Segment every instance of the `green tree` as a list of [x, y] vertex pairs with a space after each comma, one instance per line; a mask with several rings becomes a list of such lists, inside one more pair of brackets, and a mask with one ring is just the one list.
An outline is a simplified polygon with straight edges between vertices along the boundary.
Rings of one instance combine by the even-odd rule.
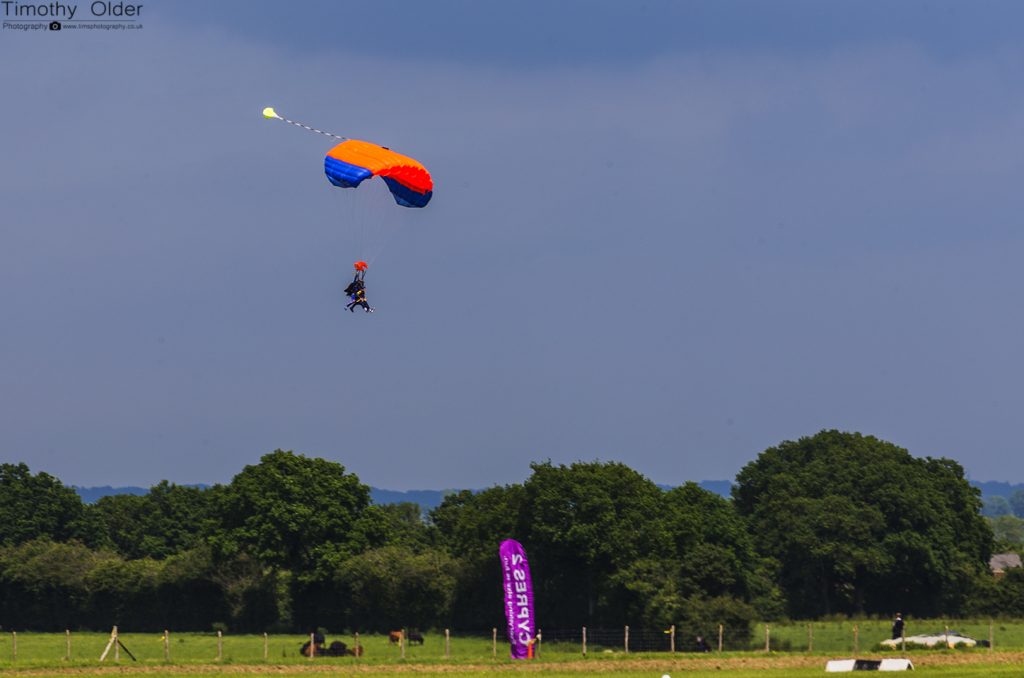
[[992, 518], [1009, 515], [1013, 515], [1013, 510], [1010, 503], [1006, 497], [995, 495], [983, 498], [982, 513], [984, 516]]
[[195, 548], [172, 555], [162, 561], [157, 583], [158, 611], [151, 615], [170, 628], [198, 630], [210, 629], [214, 622], [232, 622], [232, 614], [221, 577], [223, 571], [217, 567], [209, 547], [203, 544]]
[[102, 538], [95, 530], [97, 526], [89, 521], [80, 498], [73, 489], [65, 486], [56, 478], [43, 472], [33, 475], [25, 463], [13, 464], [0, 464], [0, 545], [14, 545], [41, 538], [48, 538], [58, 542], [75, 538], [88, 544], [97, 544]]
[[750, 605], [735, 598], [726, 596], [710, 597], [695, 595], [686, 599], [679, 612], [676, 623], [677, 647], [687, 649], [697, 636], [703, 637], [709, 646], [716, 647], [719, 624], [723, 627], [723, 649], [744, 650], [749, 648], [752, 637], [752, 626], [757, 617], [755, 609]]
[[425, 523], [420, 506], [412, 502], [368, 506], [354, 524], [346, 542], [324, 542], [312, 552], [312, 566], [293, 573], [291, 596], [294, 621], [301, 629], [313, 629], [327, 624], [332, 628], [338, 628], [340, 610], [345, 610], [350, 604], [346, 591], [337, 585], [337, 573], [353, 555], [384, 547], [394, 547], [408, 553], [419, 554], [431, 548], [434, 538], [434, 530]]
[[920, 616], [959, 611], [974, 578], [983, 572], [992, 548], [992, 533], [980, 514], [980, 493], [964, 479], [962, 467], [949, 459], [913, 458], [906, 450], [867, 435], [824, 430], [817, 435], [769, 448], [740, 471], [733, 494], [738, 512], [747, 518], [759, 552], [779, 563], [782, 587], [794, 616], [815, 616], [833, 613], [886, 613], [895, 608], [909, 610]]
[[1024, 519], [1009, 515], [1005, 515], [995, 518], [987, 518], [988, 522], [992, 529], [996, 543], [995, 551], [999, 552], [1014, 551], [1020, 550], [1024, 552]]
[[213, 502], [214, 492], [198, 488], [181, 486], [162, 481], [145, 495], [112, 495], [99, 499], [93, 508], [102, 521], [108, 539], [117, 551], [129, 559], [146, 558], [160, 559], [197, 547], [204, 535], [212, 532], [217, 524]]
[[755, 552], [752, 541], [731, 502], [691, 484], [665, 492], [637, 472], [620, 463], [579, 463], [564, 467], [545, 463], [532, 465], [533, 473], [525, 484], [493, 488], [477, 493], [466, 491], [450, 495], [430, 514], [439, 542], [458, 563], [459, 578], [454, 616], [460, 626], [483, 628], [502, 624], [501, 572], [497, 552], [501, 540], [514, 537], [524, 544], [531, 562], [538, 615], [546, 625], [619, 624], [644, 619], [645, 623], [671, 625], [693, 610], [692, 600], [729, 599], [745, 610], [754, 599], [770, 614], [777, 614], [779, 593], [772, 583], [772, 569]]
[[1019, 618], [1024, 616], [1024, 567], [1009, 568], [1001, 577], [986, 576], [978, 578], [964, 611], [968, 615], [982, 617], [1002, 616], [1000, 617]]
[[161, 563], [148, 558], [128, 561], [116, 556], [98, 559], [86, 575], [86, 583], [89, 593], [89, 616], [91, 621], [106, 625], [116, 624], [124, 628], [143, 631], [154, 631], [166, 628], [168, 619], [162, 619], [158, 605], [158, 586]]
[[1024, 489], [1016, 489], [1011, 494], [1008, 499], [1013, 515], [1024, 520]]
[[665, 527], [670, 537], [675, 558], [679, 565], [678, 575], [681, 595], [687, 597], [695, 595], [749, 597], [754, 589], [752, 577], [758, 566], [757, 558], [752, 541], [744, 523], [729, 501], [690, 482], [665, 493], [662, 512]]
[[745, 525], [729, 501], [690, 482], [665, 492], [656, 520], [670, 537], [671, 549], [664, 557], [646, 556], [618, 569], [614, 576], [615, 581], [631, 594], [627, 608], [629, 617], [664, 627], [674, 624], [691, 636], [709, 636], [709, 631], [700, 629], [711, 609], [724, 614], [712, 626], [728, 622], [735, 633], [739, 629], [734, 614], [737, 610], [752, 619], [757, 614], [749, 601], [757, 601], [763, 609], [761, 619], [779, 616], [778, 601], [781, 595], [765, 572], [766, 565], [757, 555]]
[[346, 594], [349, 601], [348, 612], [345, 625], [355, 630], [385, 631], [407, 627], [423, 629], [440, 626], [448, 618], [454, 597], [457, 563], [439, 549], [426, 549], [417, 553], [400, 546], [386, 546], [365, 552], [346, 561], [338, 571], [336, 582]]
[[88, 580], [90, 573], [101, 563], [117, 559], [113, 554], [95, 552], [79, 542], [56, 543], [46, 537], [0, 548], [0, 624], [9, 629], [28, 628], [54, 631], [88, 625], [90, 621], [89, 607], [90, 595]]
[[69, 628], [108, 630], [113, 623], [139, 631], [156, 631], [164, 628], [197, 629], [209, 628], [213, 621], [230, 619], [221, 588], [212, 578], [217, 576], [207, 549], [201, 548], [159, 561], [151, 559], [126, 560], [114, 552], [93, 550], [76, 541], [61, 543], [39, 539], [8, 547], [0, 547], [0, 625], [6, 628], [57, 631]]
[[526, 510], [526, 494], [522, 485], [497, 486], [478, 492], [466, 490], [450, 494], [444, 498], [441, 504], [430, 513], [430, 521], [437, 531], [437, 539], [453, 554], [487, 559], [493, 562], [495, 570], [500, 572], [498, 561], [498, 547], [501, 541], [510, 538], [522, 538], [521, 529], [522, 516]]
[[456, 599], [458, 603], [452, 611], [452, 623], [461, 628], [483, 628], [500, 627], [503, 622], [503, 596], [500, 584], [502, 574], [498, 556], [498, 548], [501, 541], [510, 538], [522, 539], [524, 530], [520, 526], [524, 516], [529, 514], [525, 508], [525, 490], [521, 484], [493, 487], [476, 493], [467, 490], [448, 495], [430, 515], [438, 543], [457, 563]]
[[221, 528], [213, 540], [219, 554], [228, 555], [245, 552], [270, 567], [304, 571], [315, 567], [319, 549], [326, 545], [348, 547], [354, 526], [369, 505], [369, 490], [355, 475], [347, 473], [342, 465], [319, 458], [310, 458], [287, 451], [278, 450], [262, 457], [259, 464], [246, 466], [218, 496]]
[[655, 484], [623, 463], [594, 463], [554, 466], [550, 463], [531, 463], [532, 474], [525, 484], [525, 512], [521, 519], [523, 542], [531, 559], [539, 615], [554, 624], [573, 625], [582, 622], [615, 624], [626, 623], [626, 607], [630, 594], [613, 575], [641, 558], [661, 560], [672, 554], [671, 537], [659, 517], [664, 494]]
[[417, 503], [407, 502], [373, 505], [367, 508], [364, 514], [366, 527], [360, 527], [363, 533], [363, 539], [368, 546], [375, 547], [390, 545], [401, 546], [415, 552], [430, 547], [434, 541], [434, 532], [425, 520], [421, 507]]
[[387, 527], [387, 515], [369, 511], [369, 488], [337, 463], [278, 450], [263, 456], [259, 464], [247, 466], [226, 486], [214, 486], [212, 500], [221, 522], [207, 539], [212, 547], [218, 573], [215, 579], [224, 594], [233, 628], [251, 630], [292, 627], [295, 623], [317, 615], [330, 592], [324, 590], [325, 577], [333, 574], [342, 563], [370, 546], [369, 540]]

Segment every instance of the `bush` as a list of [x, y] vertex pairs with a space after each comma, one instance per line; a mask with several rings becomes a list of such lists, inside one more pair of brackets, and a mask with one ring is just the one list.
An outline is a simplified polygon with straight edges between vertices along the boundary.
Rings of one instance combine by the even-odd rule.
[[694, 596], [683, 601], [681, 608], [681, 619], [676, 623], [677, 637], [684, 639], [680, 647], [686, 647], [689, 642], [699, 636], [705, 638], [712, 647], [717, 645], [719, 623], [723, 626], [723, 643], [727, 648], [738, 649], [747, 649], [752, 639], [752, 625], [756, 618], [756, 612], [752, 606], [738, 599], [727, 597], [706, 598], [698, 596]]

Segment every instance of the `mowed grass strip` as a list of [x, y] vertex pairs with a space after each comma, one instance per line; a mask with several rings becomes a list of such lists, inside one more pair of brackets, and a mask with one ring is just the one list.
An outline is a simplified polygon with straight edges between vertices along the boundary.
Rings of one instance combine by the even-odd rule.
[[[222, 658], [218, 663], [218, 639], [215, 633], [171, 633], [169, 643], [170, 661], [165, 663], [162, 633], [122, 633], [119, 638], [139, 661], [134, 663], [123, 650], [116, 667], [154, 668], [183, 665], [226, 666], [237, 665], [274, 666], [277, 673], [290, 666], [303, 670], [328, 667], [335, 672], [384, 666], [419, 666], [424, 670], [449, 671], [450, 667], [467, 666], [509, 667], [524, 671], [525, 663], [508, 660], [508, 645], [499, 639], [496, 658], [492, 657], [491, 637], [452, 636], [449, 659], [444, 656], [444, 634], [424, 634], [424, 645], [407, 645], [403, 661], [399, 647], [382, 634], [361, 635], [359, 641], [365, 652], [363, 658], [305, 658], [298, 651], [308, 635], [269, 635], [267, 642], [267, 657], [265, 661], [263, 635], [226, 634], [221, 638]], [[823, 666], [825, 658], [853, 656], [853, 624], [859, 627], [859, 656], [893, 656], [876, 650], [878, 641], [889, 636], [889, 623], [883, 620], [815, 622], [813, 657], [807, 654], [807, 623], [769, 624], [773, 651], [770, 657], [761, 652], [710, 654], [629, 653], [591, 648], [586, 665], [592, 665], [640, 660], [682, 662], [688, 667], [699, 661], [753, 659], [791, 656], [805, 658]], [[10, 633], [0, 633], [0, 670], [87, 669], [103, 666], [98, 661], [109, 639], [109, 633], [79, 632], [71, 633], [71, 659], [65, 659], [66, 638], [64, 633], [18, 632], [16, 660], [14, 656], [14, 636]], [[1024, 622], [997, 621], [994, 626], [997, 654], [1007, 650], [1024, 651]], [[541, 661], [532, 665], [544, 667], [581, 660], [581, 647], [573, 643], [545, 643], [541, 651]], [[992, 655], [986, 648], [970, 650], [914, 650], [907, 653], [917, 663], [941, 656], [963, 657], [971, 664]], [[950, 628], [977, 638], [988, 638], [988, 621], [949, 622]], [[910, 622], [912, 632], [943, 630], [945, 621]], [[340, 639], [350, 647], [355, 644], [351, 635], [328, 634], [327, 643]], [[754, 629], [754, 643], [763, 646], [763, 625]], [[113, 649], [103, 665], [115, 666]]]
[[[259, 674], [272, 675], [276, 678], [312, 678], [325, 675], [356, 678], [375, 678], [389, 676], [413, 675], [417, 678], [481, 678], [486, 676], [522, 674], [547, 678], [580, 678], [584, 676], [600, 676], [604, 678], [658, 678], [665, 673], [676, 678], [704, 678], [726, 675], [730, 678], [771, 678], [817, 676], [824, 674], [824, 660], [796, 665], [779, 657], [765, 658], [753, 665], [727, 661], [712, 667], [704, 664], [688, 665], [683, 662], [576, 662], [565, 664], [521, 663], [514, 666], [506, 664], [485, 667], [456, 665], [441, 667], [418, 664], [404, 664], [392, 666], [304, 667], [273, 665], [258, 666], [250, 665], [155, 667], [119, 667], [80, 669], [19, 671], [12, 674], [26, 678], [51, 678], [121, 676], [127, 673], [152, 678], [159, 676], [170, 678], [202, 678], [232, 674]], [[1021, 663], [981, 663], [972, 665], [942, 664], [918, 666], [914, 675], [966, 678], [1021, 676]]]
[[[168, 644], [169, 662], [165, 661], [163, 633], [119, 633], [119, 639], [138, 661], [134, 663], [125, 650], [120, 650], [118, 665], [209, 664], [219, 660], [223, 664], [263, 664], [288, 665], [364, 663], [373, 664], [404, 662], [409, 663], [460, 663], [488, 661], [507, 662], [508, 644], [499, 641], [494, 659], [491, 638], [473, 637], [455, 637], [451, 639], [449, 658], [445, 657], [444, 634], [424, 634], [424, 644], [406, 644], [403, 661], [401, 648], [382, 634], [359, 635], [359, 643], [365, 651], [362, 658], [305, 657], [299, 654], [300, 647], [309, 639], [308, 635], [269, 635], [265, 643], [263, 635], [226, 634], [220, 639], [213, 633], [176, 633], [171, 631]], [[16, 637], [18, 656], [14, 655], [14, 634], [0, 634], [0, 669], [43, 667], [95, 667], [109, 640], [109, 633], [71, 632], [71, 660], [66, 659], [67, 639], [63, 633], [19, 632]], [[579, 659], [579, 647], [558, 644], [544, 650], [553, 659]], [[355, 638], [350, 635], [327, 634], [327, 645], [339, 639], [351, 649], [355, 644]], [[112, 648], [104, 663], [115, 663], [115, 653]]]
[[[891, 620], [868, 620], [768, 623], [772, 649], [790, 652], [808, 650], [808, 624], [813, 627], [813, 651], [834, 652], [852, 652], [854, 648], [854, 628], [857, 627], [857, 640], [860, 652], [878, 648], [878, 643], [891, 637]], [[909, 619], [905, 628], [905, 635], [910, 636], [920, 634], [942, 634], [946, 628], [978, 640], [988, 640], [991, 626], [995, 649], [1024, 650], [1024, 621], [1018, 620], [961, 619], [953, 620], [932, 619], [928, 620]], [[754, 626], [754, 638], [763, 648], [765, 623]]]

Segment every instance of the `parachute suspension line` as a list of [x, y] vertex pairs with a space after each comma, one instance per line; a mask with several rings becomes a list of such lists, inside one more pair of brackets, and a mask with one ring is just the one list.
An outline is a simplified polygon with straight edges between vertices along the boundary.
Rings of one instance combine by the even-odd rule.
[[341, 214], [341, 218], [346, 227], [344, 231], [347, 236], [347, 251], [361, 260], [369, 260], [374, 249], [372, 242], [379, 228], [378, 219], [369, 204], [375, 202], [371, 195], [365, 192], [361, 194], [356, 191], [343, 191], [341, 200], [345, 208]]
[[316, 133], [343, 141], [347, 140], [348, 138], [314, 128], [311, 127], [302, 123], [285, 118], [276, 113], [272, 107], [268, 107], [263, 110], [264, 117], [271, 119], [276, 119], [281, 120], [287, 123], [304, 129]]
[[378, 191], [376, 197], [366, 206], [369, 208], [368, 217], [365, 221], [366, 231], [364, 251], [366, 261], [371, 265], [375, 263], [402, 229], [400, 221], [385, 216], [392, 213], [392, 206], [385, 193]]
[[353, 191], [353, 200], [358, 208], [358, 215], [355, 223], [357, 236], [357, 250], [360, 260], [366, 259], [366, 255], [368, 236], [368, 221], [367, 200], [372, 195], [363, 193], [362, 195], [357, 194]]

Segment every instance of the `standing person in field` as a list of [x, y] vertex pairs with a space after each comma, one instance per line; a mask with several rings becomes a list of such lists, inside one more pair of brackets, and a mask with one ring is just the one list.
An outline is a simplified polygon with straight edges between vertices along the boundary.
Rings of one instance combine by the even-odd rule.
[[901, 613], [897, 612], [892, 625], [892, 639], [897, 640], [903, 637], [904, 627], [904, 622]]

